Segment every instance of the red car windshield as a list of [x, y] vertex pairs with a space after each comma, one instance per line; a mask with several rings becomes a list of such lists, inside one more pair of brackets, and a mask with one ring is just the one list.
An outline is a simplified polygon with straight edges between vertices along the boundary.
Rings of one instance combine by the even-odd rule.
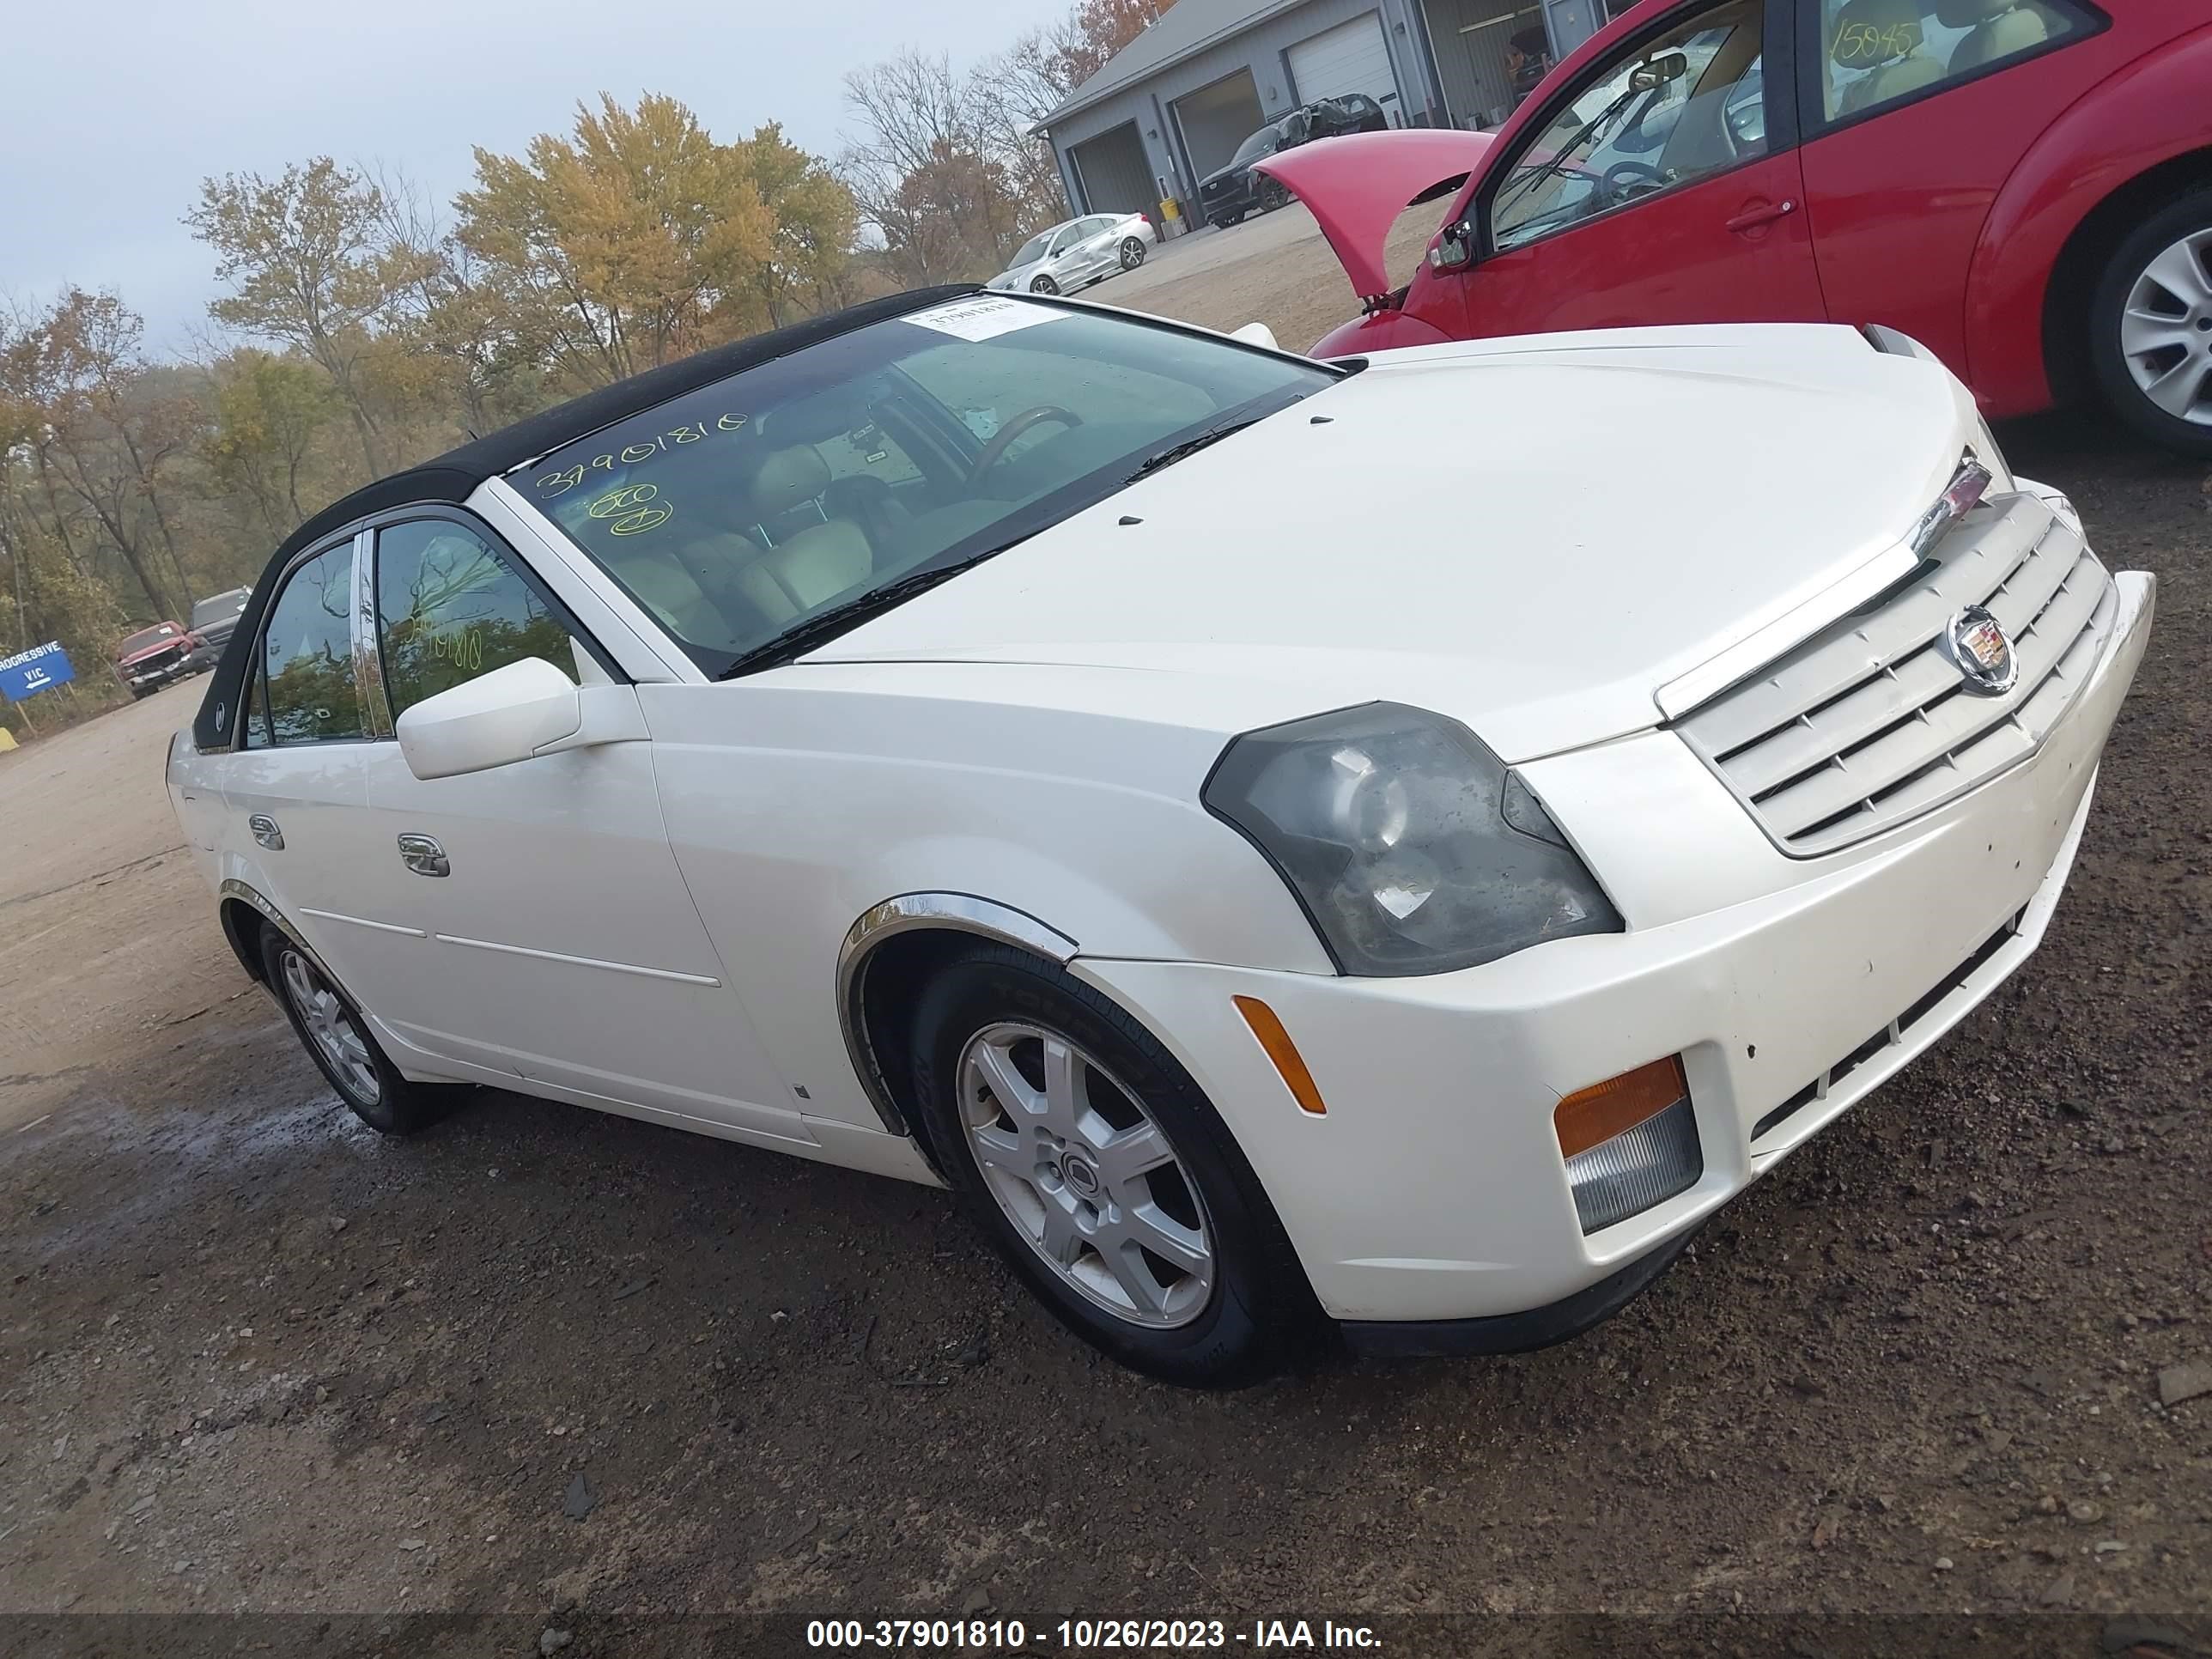
[[143, 630], [126, 637], [118, 649], [118, 657], [127, 657], [179, 637], [179, 630], [173, 624], [165, 623], [157, 627]]

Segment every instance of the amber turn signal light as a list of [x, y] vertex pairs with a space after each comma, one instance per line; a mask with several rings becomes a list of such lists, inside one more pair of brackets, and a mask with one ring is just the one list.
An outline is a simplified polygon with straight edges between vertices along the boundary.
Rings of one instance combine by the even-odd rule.
[[1562, 1153], [1569, 1158], [1621, 1134], [1687, 1097], [1686, 1078], [1679, 1054], [1650, 1063], [1563, 1097], [1555, 1112], [1555, 1128]]
[[1268, 1005], [1257, 998], [1239, 994], [1232, 997], [1232, 1001], [1285, 1084], [1300, 1109], [1311, 1115], [1325, 1115], [1327, 1109], [1307, 1066], [1278, 1016]]

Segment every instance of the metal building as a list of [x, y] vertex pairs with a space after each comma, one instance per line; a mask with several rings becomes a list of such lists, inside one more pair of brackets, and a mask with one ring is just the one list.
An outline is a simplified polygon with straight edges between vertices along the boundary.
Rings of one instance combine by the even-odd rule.
[[1376, 99], [1394, 125], [1493, 126], [1510, 112], [1513, 99], [1504, 48], [1513, 34], [1535, 26], [1546, 29], [1555, 60], [1579, 44], [1606, 20], [1607, 0], [1177, 0], [1159, 19], [1075, 90], [1036, 129], [1053, 143], [1073, 214], [1153, 210], [1164, 197], [1194, 201], [1197, 182], [1225, 164], [1247, 136], [1291, 108], [1321, 97], [1359, 91]]

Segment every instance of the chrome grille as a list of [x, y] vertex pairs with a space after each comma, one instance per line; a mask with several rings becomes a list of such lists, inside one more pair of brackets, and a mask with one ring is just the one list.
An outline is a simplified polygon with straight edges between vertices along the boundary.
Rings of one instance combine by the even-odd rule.
[[[2112, 580], [2077, 532], [2035, 496], [2013, 494], [1972, 509], [1933, 548], [1921, 572], [1877, 608], [1847, 617], [1679, 720], [1677, 729], [1788, 853], [1802, 857], [1831, 851], [1910, 820], [2036, 751], [2086, 683], [2118, 608]], [[1987, 607], [2012, 641], [2020, 671], [2014, 689], [2000, 698], [1974, 695], [1937, 643], [1953, 617], [1971, 604]]]

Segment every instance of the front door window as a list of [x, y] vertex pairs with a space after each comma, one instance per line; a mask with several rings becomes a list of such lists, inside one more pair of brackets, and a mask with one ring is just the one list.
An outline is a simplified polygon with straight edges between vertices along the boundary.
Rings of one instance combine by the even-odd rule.
[[1594, 69], [1548, 121], [1522, 140], [1519, 153], [1507, 164], [1490, 208], [1491, 245], [1500, 251], [1528, 245], [1620, 207], [1667, 192], [1761, 156], [1767, 149], [1760, 34], [1761, 0], [1723, 0]]
[[416, 702], [524, 658], [540, 657], [574, 679], [579, 667], [571, 636], [532, 588], [474, 531], [454, 520], [432, 518], [389, 526], [379, 531], [376, 574], [378, 626], [386, 690], [394, 718]]

